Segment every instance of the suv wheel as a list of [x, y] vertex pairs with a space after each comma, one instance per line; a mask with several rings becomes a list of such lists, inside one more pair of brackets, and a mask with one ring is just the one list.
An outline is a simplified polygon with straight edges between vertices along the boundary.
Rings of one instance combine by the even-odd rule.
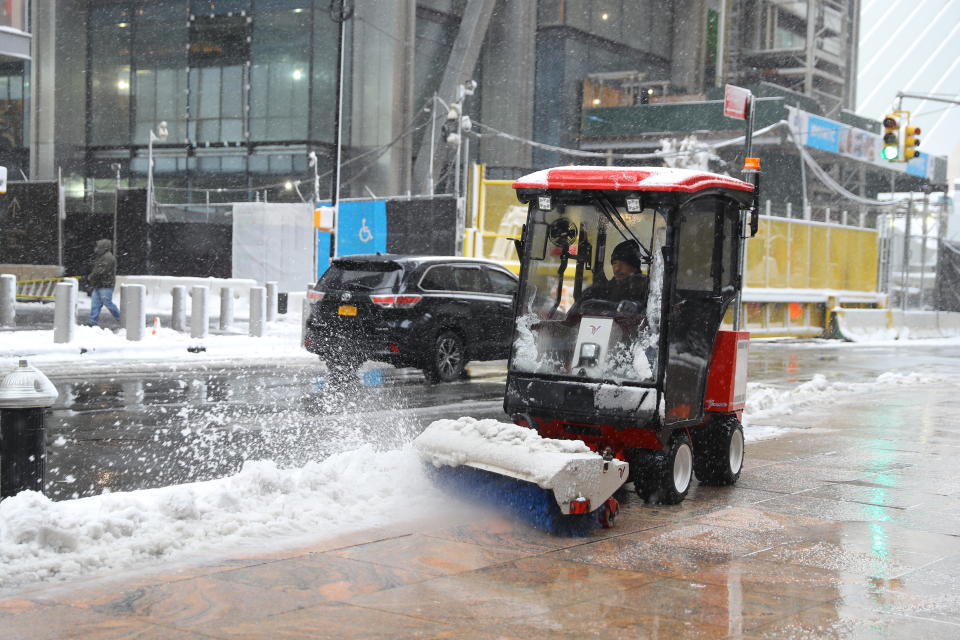
[[461, 378], [465, 368], [466, 361], [463, 341], [458, 334], [451, 331], [442, 331], [435, 341], [428, 365], [423, 369], [428, 380], [432, 382], [451, 382]]

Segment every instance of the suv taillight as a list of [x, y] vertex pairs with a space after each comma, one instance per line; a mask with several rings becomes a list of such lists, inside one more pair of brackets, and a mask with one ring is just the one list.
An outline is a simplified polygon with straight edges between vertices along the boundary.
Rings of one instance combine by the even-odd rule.
[[307, 299], [308, 299], [315, 303], [322, 301], [325, 295], [325, 292], [321, 292], [311, 289], [309, 289], [306, 294]]
[[376, 296], [371, 296], [371, 301], [375, 304], [384, 308], [410, 308], [416, 305], [422, 298], [422, 296], [416, 295], [380, 295]]

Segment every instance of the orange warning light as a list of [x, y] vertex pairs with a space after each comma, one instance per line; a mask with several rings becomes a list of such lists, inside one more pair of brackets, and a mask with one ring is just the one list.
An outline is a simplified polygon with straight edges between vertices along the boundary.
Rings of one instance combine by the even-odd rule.
[[761, 170], [760, 159], [753, 157], [747, 157], [744, 161], [743, 170], [749, 172], [758, 172]]

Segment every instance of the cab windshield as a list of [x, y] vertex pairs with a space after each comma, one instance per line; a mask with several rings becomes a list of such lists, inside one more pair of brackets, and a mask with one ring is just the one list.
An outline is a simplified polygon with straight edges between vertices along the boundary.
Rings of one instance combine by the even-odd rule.
[[649, 207], [632, 212], [600, 199], [588, 204], [557, 204], [543, 211], [533, 202], [526, 236], [528, 264], [521, 283], [518, 315], [511, 366], [513, 371], [601, 382], [651, 384], [656, 378], [663, 273], [662, 250], [667, 230], [663, 214]]

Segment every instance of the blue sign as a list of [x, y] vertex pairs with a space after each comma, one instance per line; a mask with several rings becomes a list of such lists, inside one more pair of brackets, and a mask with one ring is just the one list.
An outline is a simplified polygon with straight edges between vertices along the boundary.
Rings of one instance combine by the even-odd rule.
[[810, 147], [834, 153], [839, 153], [840, 132], [844, 125], [821, 117], [815, 116], [811, 114], [807, 117], [808, 122], [807, 133], [805, 144]]
[[907, 174], [915, 176], [924, 179], [928, 178], [928, 173], [929, 155], [922, 152], [919, 157], [912, 159], [907, 162], [906, 169]]
[[[387, 240], [386, 201], [358, 201], [356, 202], [341, 202], [338, 209], [337, 232], [337, 252], [339, 256], [386, 252]], [[322, 275], [330, 265], [330, 255], [331, 233], [318, 231], [316, 236], [317, 248], [317, 274]]]
[[362, 201], [360, 202], [342, 202], [339, 207], [338, 222], [337, 253], [342, 256], [346, 255], [367, 254], [386, 251], [387, 244], [386, 239], [387, 224], [386, 219], [386, 201]]

